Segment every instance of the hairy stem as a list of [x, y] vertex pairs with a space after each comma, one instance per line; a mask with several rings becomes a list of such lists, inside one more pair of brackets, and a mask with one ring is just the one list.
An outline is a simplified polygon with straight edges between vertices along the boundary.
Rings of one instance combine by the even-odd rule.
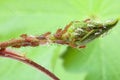
[[51, 72], [40, 65], [33, 61], [25, 57], [15, 53], [16, 52], [14, 52], [10, 50], [6, 49], [4, 50], [0, 50], [0, 56], [5, 57], [11, 58], [19, 61], [34, 67], [40, 71], [41, 71], [50, 77], [54, 80], [59, 80], [59, 78], [58, 78]]

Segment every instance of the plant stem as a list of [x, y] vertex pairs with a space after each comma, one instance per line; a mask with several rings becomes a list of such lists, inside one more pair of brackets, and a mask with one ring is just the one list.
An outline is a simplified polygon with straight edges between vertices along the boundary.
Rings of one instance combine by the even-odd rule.
[[34, 67], [40, 71], [41, 71], [50, 77], [54, 80], [60, 80], [60, 79], [56, 77], [53, 73], [43, 67], [35, 62], [29, 59], [14, 52], [10, 50], [6, 49], [4, 50], [0, 50], [0, 56], [5, 57], [11, 58], [19, 61]]

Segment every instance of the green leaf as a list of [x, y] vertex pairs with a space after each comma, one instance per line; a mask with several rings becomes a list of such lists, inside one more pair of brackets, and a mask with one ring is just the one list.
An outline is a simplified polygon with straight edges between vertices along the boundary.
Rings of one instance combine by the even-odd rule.
[[115, 41], [119, 41], [120, 39], [118, 36], [119, 35], [118, 31], [119, 32], [118, 28], [120, 27], [116, 27], [116, 29], [113, 29], [111, 33], [110, 33], [104, 37], [99, 39], [99, 41], [97, 40], [94, 41], [88, 45], [87, 44], [87, 48], [78, 50], [77, 49], [69, 48], [67, 50], [64, 54], [63, 56], [65, 69], [71, 72], [86, 72], [87, 74], [85, 80], [119, 80], [120, 76], [119, 77], [120, 73], [120, 70], [119, 65], [120, 67], [119, 60], [119, 55], [120, 57], [119, 51], [119, 47], [120, 43], [119, 42], [115, 43]]
[[[8, 40], [12, 38], [16, 38], [20, 35], [24, 33], [36, 35], [39, 35], [48, 31], [54, 32], [59, 28], [63, 27], [71, 21], [76, 20], [82, 20], [90, 16], [96, 16], [99, 18], [104, 19], [120, 17], [120, 7], [119, 5], [120, 1], [118, 0], [1, 0], [0, 3], [0, 41], [4, 41]], [[62, 65], [61, 57], [60, 59], [59, 57], [61, 53], [66, 49], [64, 45], [59, 47], [55, 45], [46, 46], [42, 46], [34, 48], [29, 48], [31, 47], [26, 48], [16, 49], [12, 49], [24, 54], [25, 53], [27, 57], [28, 57], [42, 65], [53, 72], [51, 68], [51, 64], [54, 69], [54, 73], [62, 80], [115, 80], [119, 80], [120, 71], [119, 64], [120, 59], [119, 58], [119, 44], [120, 46], [119, 39], [120, 41], [119, 34], [119, 28], [117, 25], [111, 32], [111, 33], [104, 37], [89, 44], [88, 45], [84, 50], [77, 50], [77, 51], [71, 48], [68, 48], [68, 50], [64, 56], [64, 63], [65, 69], [69, 70], [67, 71], [74, 71], [74, 73], [72, 72], [71, 73], [66, 71]], [[0, 58], [0, 80], [7, 80], [5, 79], [14, 80], [50, 80], [47, 76], [42, 73], [40, 73], [35, 69], [28, 66], [22, 63], [9, 59], [4, 58]], [[55, 53], [57, 52], [58, 54]]]

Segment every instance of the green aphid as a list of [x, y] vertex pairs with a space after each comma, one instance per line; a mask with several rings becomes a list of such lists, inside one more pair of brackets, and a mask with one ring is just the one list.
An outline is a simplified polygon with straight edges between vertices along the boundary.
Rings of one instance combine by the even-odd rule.
[[[65, 41], [69, 42], [69, 45], [75, 47], [80, 47], [81, 49], [81, 45], [82, 46], [98, 37], [104, 33], [108, 32], [111, 28], [112, 28], [118, 23], [118, 19], [109, 20], [102, 22], [94, 20], [88, 19], [89, 20], [81, 21], [73, 21], [72, 24], [68, 29], [65, 34], [64, 33], [62, 37]], [[66, 36], [70, 36], [68, 37], [66, 39]]]

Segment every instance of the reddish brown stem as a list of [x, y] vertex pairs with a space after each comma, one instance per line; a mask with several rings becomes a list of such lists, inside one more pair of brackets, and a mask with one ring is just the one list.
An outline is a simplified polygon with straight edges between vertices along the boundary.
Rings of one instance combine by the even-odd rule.
[[5, 49], [6, 50], [0, 50], [0, 56], [5, 57], [11, 58], [19, 61], [34, 67], [40, 71], [41, 71], [50, 77], [54, 80], [59, 80], [59, 78], [58, 78], [52, 73], [40, 65], [33, 61], [25, 57], [15, 53], [16, 52], [13, 52], [9, 50]]

